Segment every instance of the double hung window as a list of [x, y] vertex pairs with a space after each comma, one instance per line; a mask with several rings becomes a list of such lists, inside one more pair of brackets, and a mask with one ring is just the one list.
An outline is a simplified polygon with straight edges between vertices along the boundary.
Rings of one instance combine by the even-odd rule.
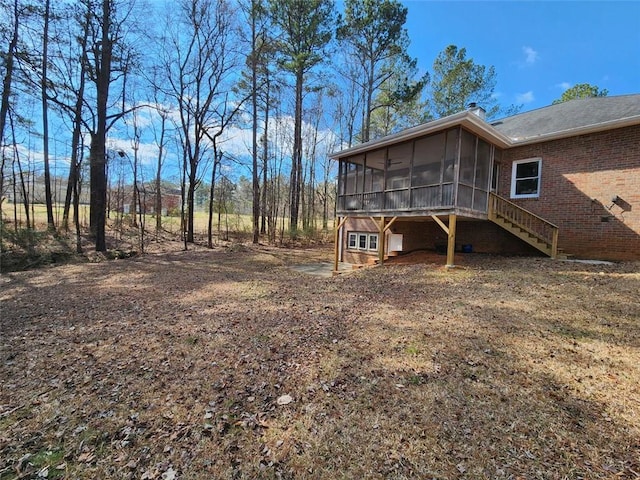
[[513, 162], [512, 171], [511, 194], [511, 198], [537, 198], [540, 194], [541, 172], [542, 158], [534, 158], [532, 159], [519, 160]]

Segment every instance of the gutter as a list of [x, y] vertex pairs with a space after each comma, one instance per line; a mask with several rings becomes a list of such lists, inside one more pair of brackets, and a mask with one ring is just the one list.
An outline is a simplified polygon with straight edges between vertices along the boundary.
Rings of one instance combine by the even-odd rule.
[[640, 115], [622, 118], [596, 124], [588, 125], [580, 127], [542, 134], [530, 137], [526, 137], [521, 139], [517, 137], [510, 139], [511, 147], [522, 146], [575, 136], [601, 132], [617, 128], [621, 128], [629, 126], [640, 125]]

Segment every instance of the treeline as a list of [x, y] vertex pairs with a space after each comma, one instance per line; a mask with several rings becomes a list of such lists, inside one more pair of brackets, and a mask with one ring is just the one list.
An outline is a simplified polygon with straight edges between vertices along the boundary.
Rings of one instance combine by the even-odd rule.
[[[202, 202], [209, 214], [208, 245], [212, 245], [214, 214], [229, 186], [250, 181], [253, 242], [262, 234], [274, 239], [277, 218], [286, 217], [292, 237], [301, 229], [326, 228], [333, 211], [335, 166], [327, 158], [327, 153], [464, 109], [473, 100], [493, 117], [501, 110], [492, 94], [496, 83], [494, 68], [475, 64], [463, 48], [449, 46], [434, 60], [431, 73], [419, 70], [416, 59], [408, 56], [407, 8], [396, 0], [346, 0], [341, 12], [331, 0], [180, 0], [163, 3], [138, 0], [0, 0], [2, 100], [0, 110], [1, 169], [0, 198], [20, 199], [28, 212], [29, 173], [40, 172], [49, 229], [69, 229], [73, 224], [80, 238], [79, 206], [86, 195], [90, 204], [89, 226], [97, 252], [107, 249], [105, 231], [114, 185], [131, 185], [127, 200], [132, 217], [163, 208], [163, 185], [169, 177], [175, 181], [185, 247], [194, 240], [194, 212]], [[64, 163], [67, 170], [64, 195], [57, 195], [63, 210], [61, 222], [54, 217], [55, 181], [52, 164], [58, 173]], [[161, 228], [161, 215], [156, 215], [156, 228]]]

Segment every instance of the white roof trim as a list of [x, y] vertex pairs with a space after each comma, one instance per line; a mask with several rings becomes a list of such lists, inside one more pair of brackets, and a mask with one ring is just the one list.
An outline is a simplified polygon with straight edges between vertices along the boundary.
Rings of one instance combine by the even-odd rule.
[[575, 136], [582, 135], [640, 124], [640, 115], [559, 131], [532, 137], [512, 138], [503, 134], [473, 113], [465, 111], [456, 114], [410, 128], [394, 134], [330, 154], [328, 158], [337, 159], [366, 152], [423, 136], [457, 126], [465, 127], [474, 133], [490, 141], [495, 145], [502, 148], [507, 148], [532, 144]]
[[489, 140], [493, 143], [501, 147], [506, 148], [511, 145], [511, 140], [506, 136], [495, 129], [489, 124], [473, 113], [466, 111], [407, 129], [395, 134], [390, 135], [330, 154], [329, 157], [333, 159], [354, 155], [409, 140], [453, 127], [462, 125], [477, 134]]

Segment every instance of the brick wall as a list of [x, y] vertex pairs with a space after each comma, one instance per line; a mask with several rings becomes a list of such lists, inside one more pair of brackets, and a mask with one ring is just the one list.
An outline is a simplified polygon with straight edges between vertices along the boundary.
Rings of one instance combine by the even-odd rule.
[[379, 229], [379, 225], [370, 218], [368, 216], [363, 218], [349, 218], [345, 223], [343, 228], [342, 243], [342, 253], [343, 251], [342, 261], [355, 264], [366, 264], [369, 258], [377, 258], [378, 254], [373, 252], [365, 252], [353, 250], [348, 250], [348, 232], [367, 232], [378, 233]]
[[[536, 157], [542, 157], [542, 171], [540, 197], [535, 199], [512, 199], [519, 205], [560, 226], [559, 247], [577, 257], [616, 260], [640, 260], [640, 126], [633, 126], [599, 133], [580, 136], [509, 149], [503, 155], [498, 194], [510, 198], [511, 171], [512, 161]], [[612, 204], [611, 199], [615, 194], [621, 198], [620, 206]]]

